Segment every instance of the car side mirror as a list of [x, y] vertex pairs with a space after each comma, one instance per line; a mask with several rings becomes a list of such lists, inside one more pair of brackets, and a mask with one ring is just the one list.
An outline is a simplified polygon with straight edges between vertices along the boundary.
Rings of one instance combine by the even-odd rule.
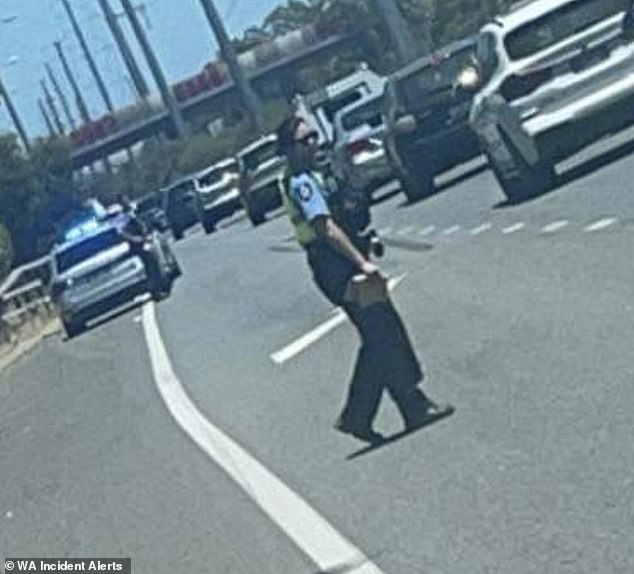
[[402, 135], [409, 134], [415, 131], [417, 127], [417, 123], [416, 119], [413, 115], [409, 114], [398, 118], [394, 125], [394, 131], [398, 134]]

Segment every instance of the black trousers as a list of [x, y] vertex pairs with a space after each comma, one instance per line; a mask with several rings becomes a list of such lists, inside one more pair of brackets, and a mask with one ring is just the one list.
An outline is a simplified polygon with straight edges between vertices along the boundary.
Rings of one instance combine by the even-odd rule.
[[345, 301], [343, 295], [348, 282], [357, 271], [352, 263], [324, 242], [311, 246], [308, 251], [308, 260], [317, 286], [331, 302], [342, 307], [358, 331], [361, 341], [349, 387], [347, 399], [341, 417], [343, 422], [352, 426], [369, 427], [377, 413], [384, 388], [389, 393], [407, 424], [425, 411], [428, 401], [418, 386], [423, 378], [423, 373], [402, 320], [391, 301], [379, 303], [363, 308]]

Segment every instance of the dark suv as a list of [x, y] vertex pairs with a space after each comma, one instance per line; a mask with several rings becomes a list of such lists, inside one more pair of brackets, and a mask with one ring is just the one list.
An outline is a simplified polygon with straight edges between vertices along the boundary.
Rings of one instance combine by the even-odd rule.
[[163, 210], [166, 216], [172, 231], [175, 240], [182, 239], [186, 230], [200, 222], [195, 185], [194, 177], [189, 177], [178, 181], [167, 188], [163, 190]]
[[417, 60], [390, 76], [385, 89], [386, 150], [405, 194], [410, 201], [429, 195], [434, 191], [434, 176], [479, 155], [478, 141], [468, 122], [473, 96], [469, 91], [460, 89], [458, 79], [462, 71], [472, 62], [475, 49], [475, 39], [470, 38], [447, 46], [422, 59]]

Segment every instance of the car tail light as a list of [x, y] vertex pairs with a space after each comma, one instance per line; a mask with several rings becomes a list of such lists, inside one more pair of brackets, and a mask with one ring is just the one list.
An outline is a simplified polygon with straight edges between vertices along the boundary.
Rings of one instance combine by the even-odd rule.
[[346, 146], [346, 152], [349, 156], [353, 156], [368, 150], [372, 148], [370, 140], [362, 139], [364, 140], [359, 140], [352, 142]]
[[543, 84], [553, 78], [553, 72], [551, 68], [545, 68], [536, 71], [520, 75], [514, 75], [509, 77], [502, 86], [501, 93], [505, 100], [509, 101], [513, 101], [529, 94], [535, 91]]

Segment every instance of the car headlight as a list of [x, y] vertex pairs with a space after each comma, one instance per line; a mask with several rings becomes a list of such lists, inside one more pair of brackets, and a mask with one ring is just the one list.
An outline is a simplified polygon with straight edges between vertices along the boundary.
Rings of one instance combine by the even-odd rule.
[[479, 87], [481, 79], [478, 70], [473, 66], [466, 66], [460, 73], [457, 78], [456, 83], [460, 88], [471, 91], [476, 89]]

